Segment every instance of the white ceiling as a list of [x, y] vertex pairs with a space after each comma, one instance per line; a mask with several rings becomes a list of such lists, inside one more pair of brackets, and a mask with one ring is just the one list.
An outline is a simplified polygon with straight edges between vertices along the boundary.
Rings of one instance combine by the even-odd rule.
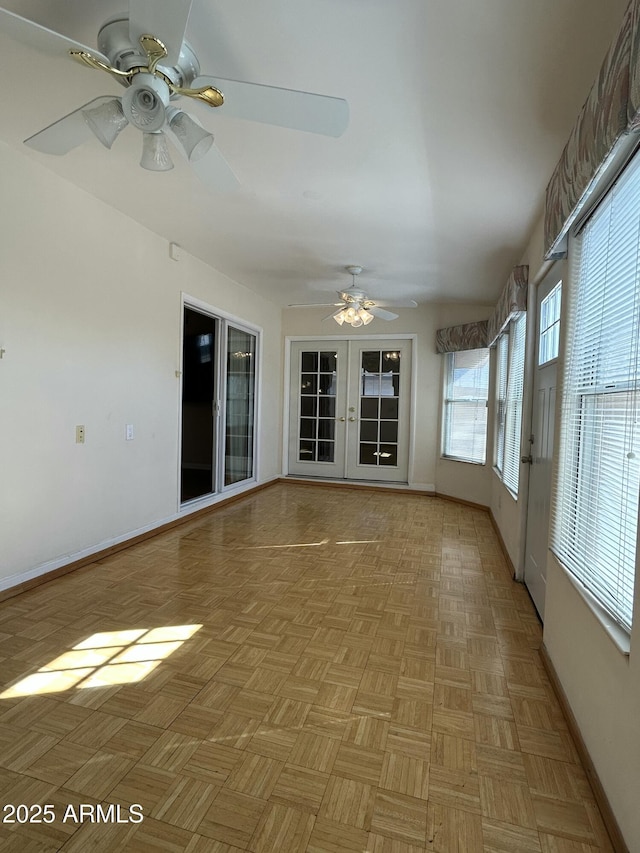
[[[225, 117], [222, 109], [203, 118], [242, 185], [233, 193], [202, 187], [185, 162], [176, 157], [174, 171], [157, 174], [138, 167], [140, 138], [129, 128], [108, 152], [94, 140], [60, 158], [29, 151], [21, 140], [95, 97], [122, 92], [116, 80], [63, 58], [50, 60], [0, 34], [2, 73], [0, 138], [246, 286], [281, 304], [320, 301], [351, 282], [343, 266], [354, 262], [366, 268], [359, 282], [374, 297], [494, 302], [512, 266], [517, 263], [541, 210], [545, 185], [621, 20], [626, 0], [385, 0], [194, 0], [187, 35], [199, 58], [202, 73], [343, 97], [350, 103], [350, 125], [339, 140]], [[115, 0], [6, 0], [3, 7], [93, 47], [100, 23], [127, 6]]]

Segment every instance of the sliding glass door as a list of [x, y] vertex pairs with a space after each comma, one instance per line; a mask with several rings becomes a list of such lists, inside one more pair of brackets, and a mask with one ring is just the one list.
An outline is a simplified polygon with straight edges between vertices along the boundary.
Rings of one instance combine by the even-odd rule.
[[201, 308], [185, 304], [183, 314], [180, 491], [180, 500], [182, 504], [203, 498], [253, 478], [256, 434], [255, 415], [258, 332]]

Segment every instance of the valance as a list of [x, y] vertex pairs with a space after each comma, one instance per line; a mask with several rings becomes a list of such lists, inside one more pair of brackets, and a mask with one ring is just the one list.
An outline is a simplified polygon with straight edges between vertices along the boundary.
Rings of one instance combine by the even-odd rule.
[[567, 233], [589, 199], [591, 191], [619, 149], [621, 141], [631, 133], [640, 131], [640, 0], [631, 0], [618, 33], [606, 56], [598, 76], [580, 113], [546, 190], [544, 233], [546, 260], [565, 256]]
[[488, 323], [487, 345], [492, 346], [511, 319], [527, 309], [527, 294], [529, 266], [524, 264], [514, 267], [501, 294], [495, 309]]
[[441, 353], [473, 350], [487, 347], [488, 321], [485, 320], [441, 329], [436, 331], [436, 352]]

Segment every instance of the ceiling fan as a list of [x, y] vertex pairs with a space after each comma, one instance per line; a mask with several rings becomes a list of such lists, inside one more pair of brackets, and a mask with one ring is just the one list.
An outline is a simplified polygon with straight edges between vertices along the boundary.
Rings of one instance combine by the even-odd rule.
[[352, 285], [343, 291], [337, 291], [341, 301], [333, 303], [319, 303], [291, 304], [287, 307], [334, 307], [338, 310], [322, 319], [333, 319], [340, 325], [346, 323], [354, 327], [366, 326], [376, 318], [388, 321], [397, 319], [399, 315], [385, 309], [386, 307], [409, 308], [417, 308], [417, 302], [413, 300], [398, 300], [393, 303], [370, 299], [367, 294], [356, 286], [356, 279], [363, 271], [363, 267], [356, 265], [349, 265], [344, 268], [352, 275]]
[[219, 114], [335, 137], [340, 136], [347, 127], [349, 112], [347, 101], [339, 98], [241, 81], [201, 75], [199, 61], [185, 37], [192, 0], [129, 0], [129, 12], [107, 20], [98, 31], [96, 51], [5, 9], [0, 9], [0, 29], [14, 39], [49, 55], [66, 55], [87, 67], [107, 73], [127, 89], [121, 97], [101, 95], [26, 139], [25, 144], [44, 153], [60, 155], [65, 154], [95, 136], [105, 147], [110, 148], [120, 132], [130, 125], [142, 133], [141, 167], [153, 171], [167, 171], [173, 167], [167, 138], [192, 164], [201, 160], [196, 170], [204, 179], [237, 181], [226, 161], [213, 145], [213, 135], [175, 102], [187, 97], [194, 106], [221, 110]]

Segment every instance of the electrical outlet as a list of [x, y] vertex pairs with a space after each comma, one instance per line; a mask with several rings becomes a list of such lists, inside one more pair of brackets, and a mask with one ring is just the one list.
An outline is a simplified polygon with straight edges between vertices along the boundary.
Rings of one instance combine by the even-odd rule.
[[76, 443], [80, 444], [85, 443], [85, 425], [76, 425]]
[[134, 431], [133, 424], [127, 424], [126, 427], [126, 440], [128, 441], [133, 440], [134, 436]]

